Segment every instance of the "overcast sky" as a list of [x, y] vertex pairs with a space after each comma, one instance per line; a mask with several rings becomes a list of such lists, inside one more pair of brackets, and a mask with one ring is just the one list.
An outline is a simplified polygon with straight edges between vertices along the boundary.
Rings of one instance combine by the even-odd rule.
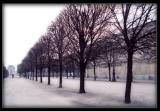
[[56, 20], [55, 19], [63, 8], [64, 8], [64, 4], [42, 5], [29, 5], [31, 4], [25, 5], [27, 4], [23, 5], [19, 4], [20, 5], [10, 4], [7, 4], [3, 5], [3, 61], [5, 66], [8, 67], [8, 65], [12, 65], [17, 66], [22, 60], [26, 55], [30, 48], [37, 42], [41, 35], [43, 35], [47, 30], [47, 28], [51, 22], [52, 21]]
[[[66, 4], [49, 4], [43, 5], [27, 4], [29, 5], [23, 4], [14, 5], [16, 4], [6, 4], [4, 5], [3, 6], [3, 46], [4, 50], [3, 55], [3, 61], [5, 66], [8, 67], [8, 65], [12, 65], [16, 66], [21, 63], [22, 59], [24, 58], [31, 47], [37, 42], [41, 35], [42, 35], [47, 32], [47, 28], [50, 24], [52, 20], [53, 22], [58, 15], [59, 15], [60, 11], [64, 9], [65, 5]], [[153, 13], [153, 18], [156, 18], [155, 13]], [[120, 17], [122, 16], [118, 15], [118, 19], [122, 18]]]

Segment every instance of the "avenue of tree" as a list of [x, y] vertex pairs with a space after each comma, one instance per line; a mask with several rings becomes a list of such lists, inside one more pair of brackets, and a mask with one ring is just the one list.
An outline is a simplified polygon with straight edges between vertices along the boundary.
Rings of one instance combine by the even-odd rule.
[[[59, 88], [62, 88], [63, 84], [63, 76], [69, 77], [70, 76], [74, 77], [79, 77], [80, 79], [79, 93], [85, 93], [85, 72], [87, 67], [93, 66], [94, 70], [94, 80], [96, 80], [97, 75], [95, 70], [100, 58], [105, 61], [108, 68], [109, 76], [109, 81], [116, 82], [115, 71], [115, 66], [122, 62], [120, 58], [125, 58], [127, 62], [127, 73], [125, 95], [124, 103], [130, 103], [131, 101], [130, 97], [131, 91], [131, 87], [133, 72], [132, 74], [133, 58], [134, 54], [138, 54], [145, 58], [146, 56], [150, 58], [155, 58], [156, 42], [156, 19], [154, 18], [156, 9], [156, 6], [153, 4], [70, 4], [61, 12], [54, 22], [49, 25], [46, 33], [40, 37], [39, 41], [31, 48], [26, 56], [23, 60], [21, 64], [18, 65], [18, 73], [27, 78], [38, 81], [37, 77], [40, 77], [40, 81], [42, 84], [44, 75], [43, 73], [43, 69], [48, 69], [47, 75], [48, 79], [48, 85], [51, 85], [50, 77], [59, 77]], [[113, 71], [111, 75], [111, 67]]]

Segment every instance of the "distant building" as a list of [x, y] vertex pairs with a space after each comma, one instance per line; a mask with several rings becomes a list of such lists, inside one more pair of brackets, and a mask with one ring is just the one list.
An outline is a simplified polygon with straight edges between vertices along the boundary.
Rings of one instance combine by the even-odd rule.
[[9, 65], [7, 69], [8, 69], [9, 75], [15, 74], [14, 75], [16, 74], [15, 67], [13, 65]]
[[[133, 70], [132, 68], [133, 75], [133, 79], [146, 80], [152, 80], [156, 78], [156, 68], [157, 70], [156, 61], [156, 55], [157, 54], [152, 54], [152, 57], [148, 55], [142, 56], [139, 54], [134, 54], [133, 59]], [[115, 68], [116, 77], [120, 79], [126, 79], [127, 73], [127, 59], [124, 57], [119, 58], [119, 64], [117, 60], [117, 62]], [[108, 71], [108, 67], [104, 59], [99, 59], [97, 63], [96, 64], [96, 69], [97, 77], [102, 78], [108, 78], [109, 73]], [[147, 23], [147, 24], [143, 29], [142, 34], [151, 30], [156, 30], [156, 21], [154, 21]], [[87, 69], [86, 70], [86, 75], [90, 77], [94, 77], [94, 73], [93, 64], [89, 64]], [[111, 66], [111, 77], [112, 75], [112, 71], [113, 71]], [[154, 33], [153, 36], [157, 36], [156, 35], [156, 33]], [[122, 36], [120, 33], [118, 36]], [[157, 37], [153, 37], [155, 38]], [[154, 52], [156, 53], [156, 51]]]

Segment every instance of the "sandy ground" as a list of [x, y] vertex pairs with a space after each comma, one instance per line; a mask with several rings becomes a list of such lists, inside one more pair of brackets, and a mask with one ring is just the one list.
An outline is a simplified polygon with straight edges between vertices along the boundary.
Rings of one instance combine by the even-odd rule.
[[43, 78], [43, 83], [38, 82], [24, 78], [19, 78], [17, 77], [13, 79], [10, 77], [4, 80], [3, 85], [3, 107], [39, 107], [64, 108], [68, 108], [66, 107], [73, 108], [89, 107], [93, 108], [98, 107], [108, 108], [131, 107], [144, 107], [142, 108], [151, 107], [156, 107], [157, 100], [156, 93], [156, 84], [154, 83], [133, 82], [132, 84], [131, 95], [131, 99], [132, 103], [130, 104], [125, 104], [124, 102], [125, 86], [125, 82], [114, 82], [100, 81], [86, 80], [85, 85], [86, 94], [79, 94], [79, 80], [70, 78], [69, 79], [63, 78], [63, 88], [58, 88], [59, 80], [59, 78], [51, 78], [51, 85], [47, 85], [47, 77]]

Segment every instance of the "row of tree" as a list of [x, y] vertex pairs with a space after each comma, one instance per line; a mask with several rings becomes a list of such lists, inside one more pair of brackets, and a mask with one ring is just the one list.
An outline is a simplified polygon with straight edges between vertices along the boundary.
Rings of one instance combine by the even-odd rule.
[[[85, 71], [89, 63], [93, 63], [94, 69], [95, 69], [97, 59], [99, 58], [103, 58], [106, 60], [109, 71], [109, 79], [111, 82], [111, 76], [110, 71], [111, 65], [113, 68], [113, 74], [112, 81], [115, 81], [115, 66], [117, 62], [120, 57], [127, 57], [127, 75], [126, 82], [125, 103], [131, 103], [130, 97], [131, 91], [132, 75], [133, 55], [137, 53], [143, 55], [150, 54], [149, 51], [154, 52], [156, 45], [156, 30], [154, 18], [156, 6], [153, 4], [95, 4], [70, 4], [60, 13], [56, 20], [57, 21], [52, 22], [48, 28], [48, 30], [39, 40], [29, 51], [27, 55], [22, 62], [18, 67], [18, 71], [20, 74], [24, 74], [25, 77], [34, 79], [34, 75], [37, 82], [38, 78], [38, 72], [40, 72], [40, 82], [42, 82], [42, 78], [43, 76], [42, 72], [44, 68], [48, 68], [48, 84], [50, 84], [51, 71], [59, 73], [59, 88], [63, 87], [62, 86], [62, 81], [63, 71], [65, 71], [68, 79], [68, 72], [73, 72], [73, 79], [75, 76], [75, 71], [79, 71], [80, 81], [80, 86], [79, 93], [85, 93]], [[94, 79], [96, 80], [95, 70], [94, 71]]]
[[3, 71], [3, 79], [9, 77], [9, 73], [6, 67], [3, 65], [2, 69]]

